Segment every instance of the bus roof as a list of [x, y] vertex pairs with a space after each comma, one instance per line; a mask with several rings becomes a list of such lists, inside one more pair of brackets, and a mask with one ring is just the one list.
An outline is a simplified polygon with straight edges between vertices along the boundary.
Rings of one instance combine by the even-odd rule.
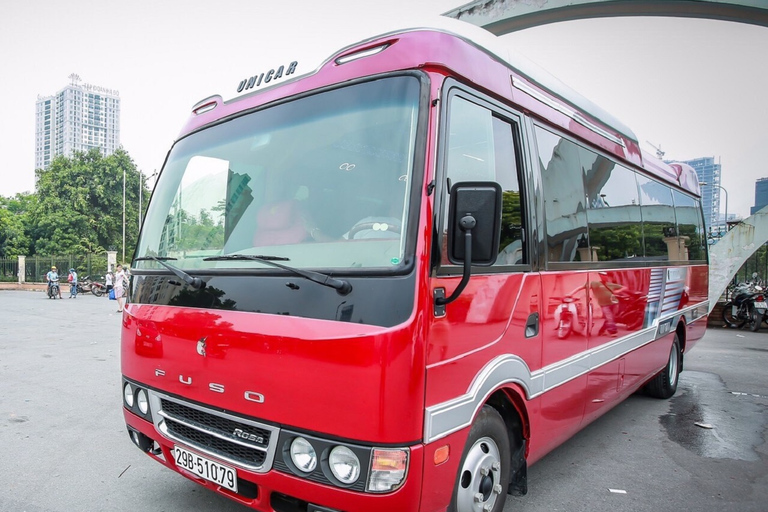
[[[695, 194], [700, 195], [699, 186], [694, 171], [684, 164], [669, 165], [639, 147], [638, 140], [632, 130], [612, 115], [583, 96], [485, 29], [452, 18], [438, 17], [422, 23], [411, 23], [350, 44], [333, 53], [316, 67], [302, 67], [308, 71], [280, 80], [224, 102], [220, 96], [212, 96], [196, 104], [192, 109], [195, 115], [207, 112], [219, 104], [224, 104], [228, 107], [212, 116], [202, 115], [204, 119], [190, 120], [183, 133], [193, 130], [211, 121], [251, 107], [252, 102], [245, 99], [275, 88], [319, 73], [342, 56], [350, 55], [357, 49], [364, 49], [374, 43], [394, 36], [423, 31], [438, 32], [458, 38], [510, 69], [526, 81], [513, 81], [513, 85], [540, 102], [547, 102], [548, 97], [539, 93], [544, 92], [557, 100], [548, 102], [548, 106], [566, 114], [578, 123], [582, 124], [603, 138], [624, 145], [623, 138], [631, 147], [626, 148], [624, 157], [645, 169], [648, 173], [675, 184]], [[603, 125], [606, 130], [584, 118], [585, 115]], [[559, 108], [557, 99], [565, 103]], [[621, 137], [615, 137], [610, 131]]]

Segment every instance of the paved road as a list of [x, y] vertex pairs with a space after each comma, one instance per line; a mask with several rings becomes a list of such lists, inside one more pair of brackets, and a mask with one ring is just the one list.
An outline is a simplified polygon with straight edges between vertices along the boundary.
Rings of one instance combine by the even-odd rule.
[[[131, 444], [122, 423], [118, 340], [120, 319], [114, 301], [90, 296], [51, 302], [40, 292], [0, 291], [0, 476], [0, 512], [147, 511], [198, 511], [243, 512], [247, 509], [197, 486], [149, 459]], [[669, 511], [712, 510], [741, 512], [768, 510], [768, 448], [765, 443], [768, 414], [768, 331], [754, 333], [712, 329], [688, 357], [677, 396], [667, 402], [634, 395], [529, 469], [530, 492], [526, 497], [510, 499], [504, 512], [577, 511]], [[712, 430], [696, 426], [696, 422], [712, 425]], [[626, 494], [611, 493], [610, 489], [625, 490]]]

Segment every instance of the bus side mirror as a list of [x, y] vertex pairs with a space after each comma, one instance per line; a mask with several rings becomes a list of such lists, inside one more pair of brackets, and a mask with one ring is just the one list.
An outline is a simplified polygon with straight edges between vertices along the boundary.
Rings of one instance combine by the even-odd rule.
[[442, 307], [458, 298], [470, 279], [472, 265], [485, 266], [493, 265], [497, 258], [499, 248], [502, 196], [500, 184], [493, 182], [462, 182], [454, 185], [451, 189], [447, 236], [448, 258], [451, 263], [464, 265], [462, 279], [450, 297], [435, 296], [435, 304], [442, 312]]
[[[481, 266], [490, 266], [494, 264], [497, 258], [499, 250], [502, 197], [500, 184], [493, 182], [461, 182], [456, 184], [451, 188], [448, 227], [448, 260], [454, 264], [463, 264], [467, 258], [472, 265]], [[467, 255], [465, 236], [471, 236], [471, 249]], [[474, 226], [468, 227], [469, 218], [474, 218]]]

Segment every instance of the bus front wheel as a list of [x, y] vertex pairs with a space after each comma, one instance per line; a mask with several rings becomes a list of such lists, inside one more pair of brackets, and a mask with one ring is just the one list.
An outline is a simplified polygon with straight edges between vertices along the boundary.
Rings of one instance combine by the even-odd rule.
[[510, 474], [511, 451], [509, 435], [505, 423], [498, 411], [489, 405], [484, 405], [472, 425], [462, 457], [449, 512], [479, 512], [483, 511], [502, 512], [504, 505]]

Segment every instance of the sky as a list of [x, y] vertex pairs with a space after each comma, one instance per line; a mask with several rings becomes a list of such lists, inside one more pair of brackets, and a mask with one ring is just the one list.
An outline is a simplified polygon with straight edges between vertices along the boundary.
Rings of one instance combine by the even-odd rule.
[[[4, 98], [0, 123], [0, 196], [34, 190], [35, 103], [38, 97], [55, 94], [69, 83], [68, 75], [77, 73], [85, 83], [118, 90], [121, 100], [121, 143], [145, 176], [161, 168], [167, 152], [198, 101], [213, 94], [232, 97], [240, 80], [298, 59], [320, 63], [327, 56], [350, 43], [430, 15], [438, 15], [467, 3], [460, 0], [389, 0], [385, 3], [355, 0], [271, 2], [254, 0], [169, 0], [159, 1], [75, 0], [69, 1], [0, 2], [0, 97]], [[768, 118], [768, 58], [768, 28], [719, 21], [676, 18], [610, 18], [557, 23], [501, 36], [504, 41], [622, 121], [634, 131], [643, 148], [655, 153], [654, 145], [665, 152], [664, 158], [680, 160], [711, 156], [722, 164], [722, 185], [728, 192], [728, 212], [747, 216], [754, 201], [754, 180], [768, 176], [764, 120]]]

